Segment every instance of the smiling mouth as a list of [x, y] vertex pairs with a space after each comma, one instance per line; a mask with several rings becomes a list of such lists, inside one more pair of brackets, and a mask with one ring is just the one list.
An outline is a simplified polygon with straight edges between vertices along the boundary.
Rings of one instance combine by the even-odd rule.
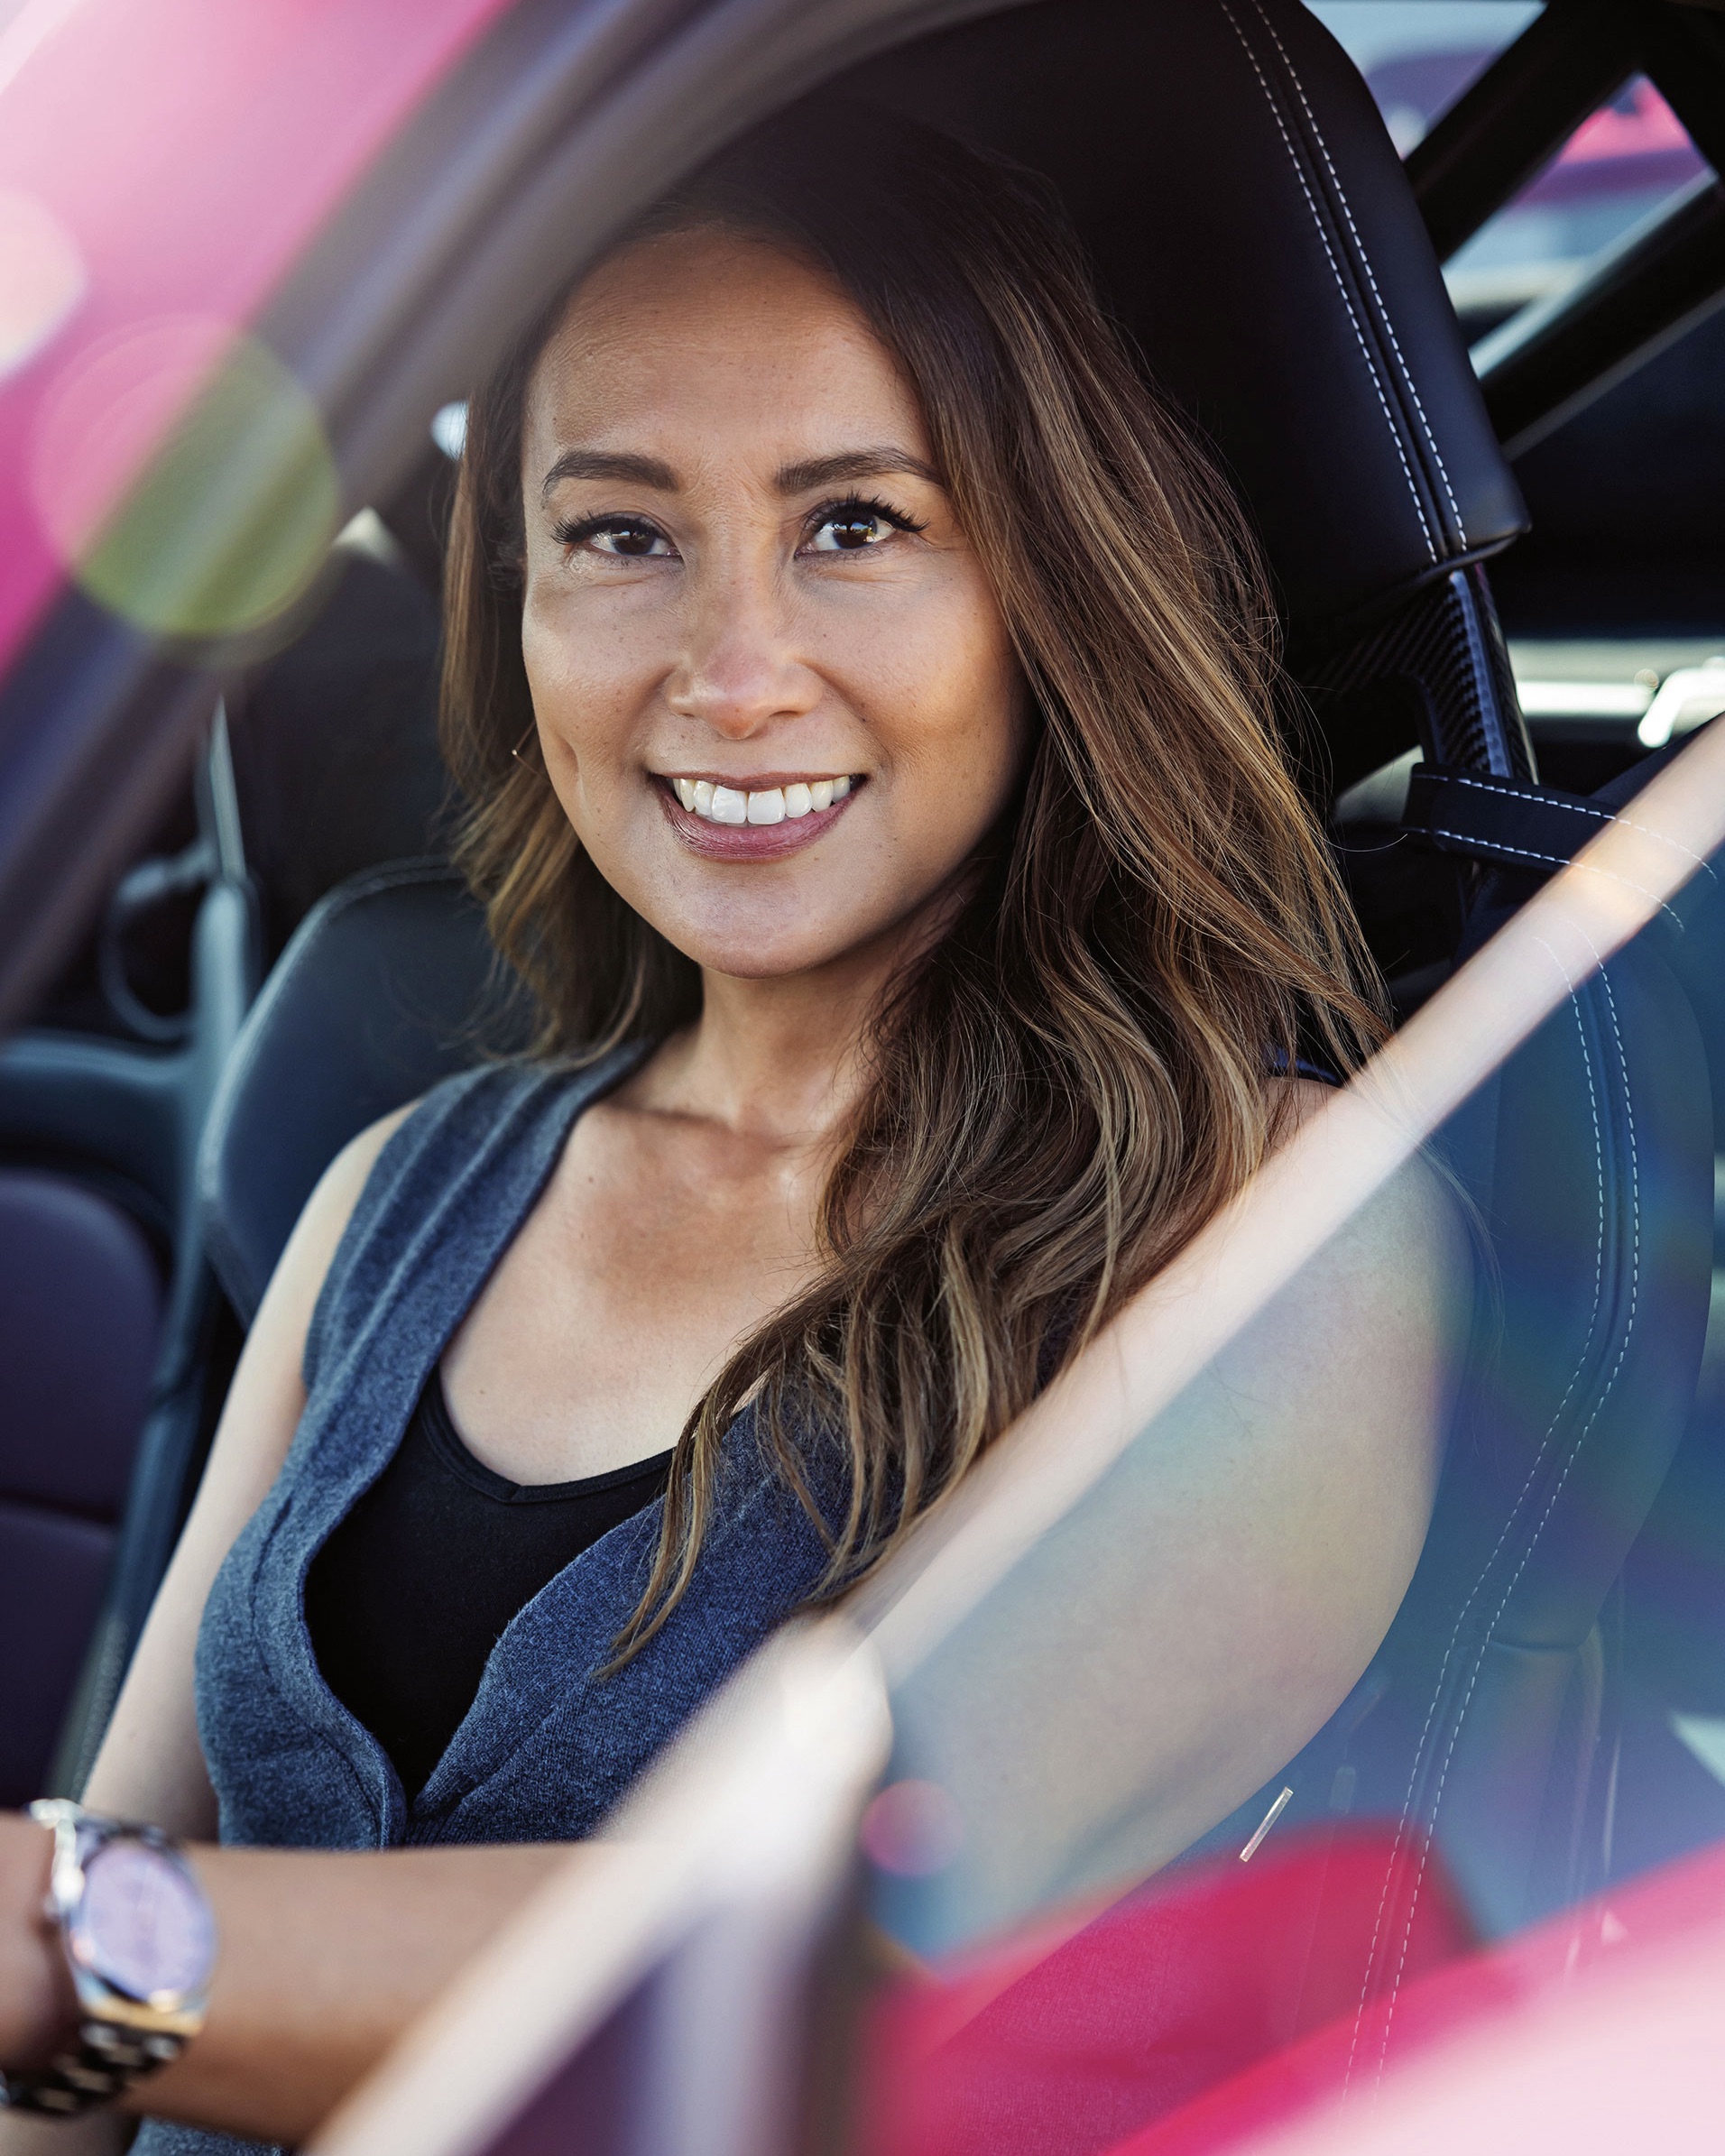
[[847, 774], [748, 791], [705, 779], [674, 777], [667, 780], [684, 810], [707, 823], [723, 826], [768, 826], [823, 813], [850, 795], [853, 781]]
[[717, 780], [657, 774], [654, 783], [663, 811], [680, 841], [693, 853], [715, 861], [766, 863], [798, 853], [822, 838], [848, 811], [867, 782], [861, 775], [796, 779], [752, 788], [728, 786]]

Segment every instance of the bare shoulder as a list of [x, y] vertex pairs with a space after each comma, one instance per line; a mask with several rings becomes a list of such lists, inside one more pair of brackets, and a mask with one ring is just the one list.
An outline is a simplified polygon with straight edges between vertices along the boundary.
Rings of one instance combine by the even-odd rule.
[[[1447, 1304], [1471, 1280], [1472, 1255], [1467, 1202], [1452, 1175], [1427, 1148], [1418, 1148], [1346, 1224], [1331, 1244], [1320, 1274], [1340, 1263], [1352, 1276], [1353, 1288], [1364, 1305], [1401, 1300], [1410, 1293]], [[1274, 1105], [1270, 1147], [1276, 1152], [1289, 1145], [1320, 1116], [1343, 1098], [1339, 1089], [1307, 1080], [1275, 1081], [1278, 1099]]]
[[414, 1101], [376, 1120], [354, 1137], [329, 1163], [308, 1200], [278, 1267], [277, 1277], [291, 1266], [296, 1271], [314, 1269], [319, 1285], [373, 1169], [386, 1143], [419, 1104]]

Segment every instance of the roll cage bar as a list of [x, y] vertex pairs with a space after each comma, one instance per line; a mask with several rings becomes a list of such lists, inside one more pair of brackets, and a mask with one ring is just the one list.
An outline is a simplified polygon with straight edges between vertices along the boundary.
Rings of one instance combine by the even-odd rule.
[[[1576, 127], [1638, 71], [1650, 78], [1716, 173], [1725, 167], [1725, 17], [1695, 0], [1549, 0], [1546, 7], [1442, 117], [1404, 161], [1413, 191], [1441, 259], [1448, 260], [1551, 159]], [[1578, 284], [1545, 305], [1525, 309], [1482, 342], [1474, 354], [1492, 421], [1508, 457], [1516, 458], [1725, 301], [1725, 184], [1702, 177], [1609, 249]]]

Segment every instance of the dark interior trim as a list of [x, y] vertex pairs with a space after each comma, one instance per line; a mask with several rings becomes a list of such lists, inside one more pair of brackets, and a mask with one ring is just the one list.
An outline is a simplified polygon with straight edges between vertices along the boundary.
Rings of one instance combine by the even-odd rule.
[[1407, 175], [1440, 260], [1447, 260], [1554, 156], [1570, 134], [1636, 70], [1637, 45], [1632, 20], [1619, 0], [1553, 0], [1440, 119], [1405, 160]]
[[1725, 186], [1703, 176], [1649, 227], [1643, 227], [1605, 255], [1580, 284], [1548, 305], [1525, 309], [1475, 349], [1489, 413], [1510, 458], [1524, 453], [1725, 303]]

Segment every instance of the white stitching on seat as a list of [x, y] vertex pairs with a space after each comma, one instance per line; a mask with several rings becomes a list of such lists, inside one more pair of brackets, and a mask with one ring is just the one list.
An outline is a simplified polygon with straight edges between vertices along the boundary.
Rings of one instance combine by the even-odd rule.
[[[1563, 1492], [1585, 1441], [1610, 1397], [1626, 1358], [1638, 1314], [1640, 1235], [1637, 1155], [1631, 1086], [1609, 975], [1601, 965], [1596, 976], [1605, 994], [1622, 1084], [1629, 1162], [1629, 1186], [1632, 1237], [1629, 1304], [1616, 1360], [1586, 1422], [1579, 1433], [1529, 1542], [1488, 1627], [1488, 1639], [1501, 1619]], [[1432, 1804], [1427, 1834], [1410, 1899], [1402, 1949], [1386, 2013], [1378, 2070], [1382, 2073], [1416, 1912], [1447, 1775], [1462, 1725], [1486, 1658], [1482, 1647], [1452, 1728], [1449, 1744]], [[1600, 1175], [1601, 1220], [1603, 1212], [1603, 1180]], [[1599, 1126], [1595, 1106], [1596, 1144]]]
[[1488, 850], [1561, 868], [1571, 865], [1568, 857], [1522, 847], [1470, 834], [1462, 834], [1436, 825], [1426, 826], [1432, 836], [1449, 839], [1465, 846]]
[[[1591, 1055], [1573, 982], [1568, 999], [1575, 1017], [1588, 1083], [1596, 1148], [1596, 1188], [1599, 1193], [1594, 1294], [1583, 1341], [1575, 1365], [1494, 1545], [1459, 1613], [1442, 1657], [1432, 1696], [1416, 1748], [1405, 1799], [1393, 1839], [1368, 1954], [1349, 2055], [1343, 2075], [1344, 2097], [1351, 2084], [1392, 1884], [1413, 1811], [1416, 1786], [1450, 1664], [1469, 1615], [1514, 1527], [1591, 1353], [1602, 1301], [1605, 1237], [1603, 1151]], [[1549, 944], [1536, 938], [1567, 981], [1569, 977]], [[1379, 2058], [1379, 2072], [1388, 2046], [1387, 2021]]]
[[1670, 906], [1650, 889], [1620, 874], [1581, 859], [1554, 855], [1470, 834], [1461, 834], [1438, 825], [1418, 826], [1432, 836], [1450, 840], [1467, 850], [1499, 853], [1542, 863], [1560, 870], [1572, 868], [1581, 871], [1599, 874], [1653, 901], [1681, 930], [1682, 921]]
[[[1560, 803], [1564, 813], [1584, 815], [1602, 823], [1616, 823], [1669, 845], [1679, 856], [1694, 863], [1711, 880], [1717, 882], [1716, 873], [1706, 860], [1665, 834], [1636, 820], [1623, 813], [1597, 807], [1588, 803]], [[1519, 801], [1536, 801], [1525, 789], [1456, 772], [1447, 772], [1444, 782]]]
[[[1554, 806], [1539, 803], [1537, 795], [1526, 788], [1504, 782], [1480, 779], [1461, 772], [1450, 771], [1443, 775], [1443, 783], [1459, 785], [1500, 796], [1513, 800], [1530, 801], [1541, 806]], [[1578, 802], [1559, 804], [1565, 812], [1584, 815], [1603, 822], [1617, 821], [1613, 812]]]
[[1463, 548], [1469, 544], [1463, 518], [1444, 460], [1410, 369], [1402, 352], [1389, 312], [1382, 298], [1370, 258], [1352, 217], [1351, 207], [1297, 71], [1261, 1], [1252, 2], [1268, 31], [1294, 87], [1329, 176], [1371, 292], [1379, 318], [1440, 478]]
[[1342, 272], [1320, 210], [1300, 163], [1299, 157], [1261, 65], [1228, 0], [1221, 0], [1222, 8], [1243, 49], [1272, 114], [1319, 236], [1397, 451], [1432, 562], [1442, 558], [1420, 496], [1418, 484], [1380, 374]]

